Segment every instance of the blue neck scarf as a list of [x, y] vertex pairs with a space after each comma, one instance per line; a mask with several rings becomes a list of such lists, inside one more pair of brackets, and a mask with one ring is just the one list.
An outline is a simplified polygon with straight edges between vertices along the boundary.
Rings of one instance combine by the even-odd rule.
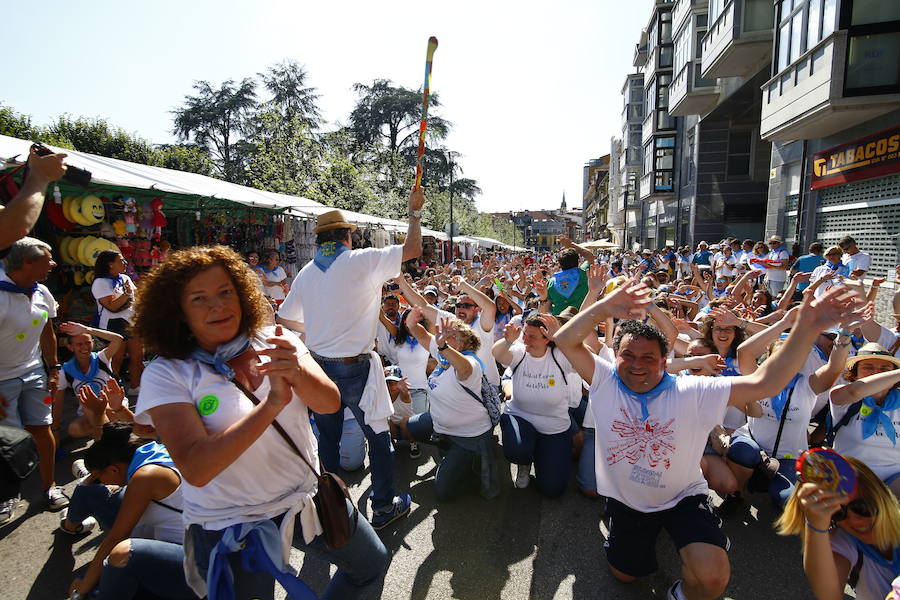
[[245, 335], [239, 335], [232, 340], [224, 344], [220, 344], [216, 349], [215, 354], [211, 354], [205, 350], [198, 347], [191, 353], [191, 358], [208, 365], [212, 366], [216, 371], [224, 376], [230, 382], [235, 376], [235, 372], [226, 362], [245, 352], [250, 346], [249, 338]]
[[126, 476], [126, 482], [130, 482], [136, 471], [144, 466], [151, 464], [159, 464], [174, 469], [176, 468], [165, 446], [157, 442], [150, 442], [137, 448], [127, 469]]
[[721, 372], [720, 376], [740, 376], [740, 372], [738, 367], [737, 358], [727, 357], [725, 358], [726, 368]]
[[326, 272], [338, 257], [349, 250], [344, 244], [333, 241], [329, 241], [318, 246], [316, 252], [313, 262], [322, 272]]
[[25, 295], [30, 299], [34, 293], [38, 291], [38, 285], [36, 281], [31, 288], [23, 288], [9, 281], [0, 281], [0, 290], [12, 293], [17, 293]]
[[877, 564], [889, 570], [894, 578], [900, 576], [900, 548], [894, 548], [891, 562], [887, 560], [878, 549], [868, 544], [863, 543], [851, 534], [858, 550], [860, 552]]
[[862, 432], [862, 438], [866, 439], [875, 434], [880, 424], [889, 440], [896, 446], [896, 433], [891, 417], [885, 413], [900, 409], [900, 390], [892, 389], [887, 395], [884, 400], [883, 406], [879, 406], [872, 396], [863, 398], [860, 413]]
[[265, 265], [259, 264], [258, 266], [261, 270], [267, 274], [273, 274], [278, 269], [278, 265], [273, 269], [269, 269], [264, 266]]
[[124, 286], [124, 280], [121, 274], [116, 276], [108, 275], [104, 277], [111, 280], [113, 284], [116, 288]]
[[643, 393], [639, 393], [632, 390], [621, 380], [617, 372], [614, 371], [614, 378], [620, 391], [631, 399], [640, 403], [641, 409], [641, 422], [646, 421], [649, 416], [648, 403], [656, 399], [674, 386], [676, 381], [675, 377], [668, 373], [664, 372], [661, 380], [654, 388], [647, 392]]
[[813, 347], [818, 356], [827, 363], [829, 359], [829, 356], [815, 344], [814, 343]]
[[578, 266], [556, 273], [552, 279], [554, 290], [566, 299], [570, 298], [575, 291], [579, 282], [582, 271]]
[[99, 370], [100, 362], [98, 354], [91, 351], [89, 367], [87, 372], [82, 372], [78, 365], [77, 361], [74, 357], [63, 364], [62, 368], [64, 372], [74, 379], [85, 382], [92, 389], [95, 394], [99, 395], [102, 388], [99, 383], [94, 381]]
[[802, 375], [798, 372], [782, 391], [771, 399], [771, 406], [777, 418], [780, 420], [788, 399], [797, 382]]
[[[430, 377], [437, 377], [451, 366], [450, 362], [439, 354], [438, 355], [438, 366], [432, 373]], [[483, 372], [485, 371], [484, 363], [482, 361], [474, 352], [468, 350], [461, 353], [464, 355], [473, 357], [480, 366]]]

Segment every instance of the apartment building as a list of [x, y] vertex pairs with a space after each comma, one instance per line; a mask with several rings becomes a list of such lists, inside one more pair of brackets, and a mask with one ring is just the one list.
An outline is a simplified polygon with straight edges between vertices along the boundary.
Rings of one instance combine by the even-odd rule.
[[610, 154], [586, 162], [583, 168], [583, 234], [585, 240], [602, 239], [608, 239], [611, 235], [608, 228], [609, 222], [609, 200]]

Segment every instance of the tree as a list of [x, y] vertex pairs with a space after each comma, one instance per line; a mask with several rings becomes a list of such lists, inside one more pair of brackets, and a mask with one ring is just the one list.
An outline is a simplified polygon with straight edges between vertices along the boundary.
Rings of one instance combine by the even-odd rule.
[[253, 146], [247, 153], [246, 182], [251, 186], [270, 191], [300, 196], [306, 194], [316, 178], [321, 167], [323, 146], [310, 135], [308, 123], [298, 114], [288, 117], [275, 110], [259, 112], [253, 119], [253, 136], [247, 143]]
[[47, 132], [58, 139], [69, 140], [73, 149], [101, 156], [144, 164], [148, 164], [154, 151], [153, 146], [146, 140], [132, 133], [111, 125], [103, 118], [90, 119], [83, 117], [74, 118], [67, 115], [61, 116], [47, 128]]
[[31, 116], [19, 113], [11, 107], [0, 105], [0, 135], [4, 135], [48, 144], [59, 147], [70, 149], [75, 149], [71, 142], [64, 137], [52, 133], [45, 127], [32, 124]]
[[307, 73], [303, 66], [291, 59], [286, 59], [280, 63], [270, 66], [266, 72], [258, 74], [264, 87], [272, 94], [271, 100], [266, 103], [269, 108], [276, 110], [288, 121], [297, 118], [310, 130], [316, 130], [321, 123], [321, 113], [317, 103], [320, 96], [315, 93], [315, 88], [306, 86]]
[[257, 107], [256, 83], [253, 79], [245, 78], [238, 85], [232, 80], [224, 81], [217, 90], [205, 81], [194, 82], [194, 89], [199, 93], [195, 96], [187, 96], [183, 107], [172, 112], [175, 116], [173, 133], [181, 140], [192, 140], [197, 145], [206, 149], [211, 157], [217, 171], [226, 181], [239, 182], [243, 180], [242, 157], [240, 140], [247, 130], [250, 117]]
[[165, 168], [211, 176], [214, 172], [214, 165], [204, 149], [192, 144], [162, 144], [155, 148], [148, 164]]

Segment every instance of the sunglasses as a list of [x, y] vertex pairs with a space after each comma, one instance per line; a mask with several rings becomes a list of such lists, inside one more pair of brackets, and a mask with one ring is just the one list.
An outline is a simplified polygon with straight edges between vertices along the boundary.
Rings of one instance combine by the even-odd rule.
[[469, 303], [457, 303], [454, 308], [458, 308], [469, 309], [474, 308], [478, 305], [470, 303]]
[[872, 507], [862, 498], [857, 498], [846, 505], [842, 505], [839, 511], [834, 514], [832, 519], [835, 523], [846, 519], [848, 510], [863, 518], [872, 518], [877, 516], [877, 511]]

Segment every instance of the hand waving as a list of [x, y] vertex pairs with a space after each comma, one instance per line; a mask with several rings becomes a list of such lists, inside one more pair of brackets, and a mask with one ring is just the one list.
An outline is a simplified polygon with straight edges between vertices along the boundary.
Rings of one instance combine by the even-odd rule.
[[604, 303], [604, 309], [609, 317], [624, 319], [638, 319], [646, 316], [647, 308], [652, 301], [649, 297], [649, 288], [644, 284], [632, 281], [620, 287], [600, 301]]

